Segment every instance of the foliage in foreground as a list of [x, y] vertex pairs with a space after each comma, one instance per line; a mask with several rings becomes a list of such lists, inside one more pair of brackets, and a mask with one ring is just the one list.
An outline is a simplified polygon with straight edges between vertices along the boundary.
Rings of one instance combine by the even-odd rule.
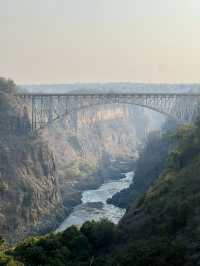
[[98, 222], [86, 222], [79, 230], [73, 226], [61, 233], [57, 234], [52, 234], [42, 237], [32, 237], [20, 243], [12, 250], [2, 253], [0, 257], [0, 265], [7, 266], [21, 265], [13, 260], [19, 261], [26, 266], [91, 266], [184, 266], [193, 266], [200, 265], [200, 250], [199, 246], [200, 234], [199, 226], [200, 222], [200, 121], [199, 118], [193, 127], [189, 126], [181, 127], [172, 137], [174, 144], [173, 150], [167, 158], [165, 165], [159, 175], [151, 186], [137, 204], [130, 204], [128, 211], [118, 227], [106, 220]]
[[[128, 265], [143, 266], [169, 266], [184, 265], [184, 249], [179, 242], [172, 242], [168, 239], [157, 239], [142, 241], [130, 241], [126, 247], [122, 245], [117, 227], [106, 219], [99, 222], [86, 222], [79, 231], [75, 226], [70, 227], [62, 233], [49, 235], [44, 237], [33, 237], [29, 238], [17, 245], [15, 249], [6, 253], [23, 263], [23, 264], [16, 263], [11, 257], [4, 255], [0, 258], [0, 265], [5, 266], [18, 266], [22, 265], [27, 266], [36, 266], [40, 265], [49, 266], [82, 266], [86, 265], [105, 266], [123, 266]], [[113, 246], [120, 245], [116, 248]]]
[[31, 237], [20, 243], [16, 247], [13, 251], [9, 251], [8, 254], [14, 257], [20, 261], [25, 265], [30, 266], [43, 265], [47, 266], [84, 265], [89, 265], [88, 263], [93, 260], [93, 256], [98, 254], [100, 252], [101, 253], [107, 252], [109, 247], [116, 241], [117, 237], [117, 230], [115, 225], [110, 222], [106, 220], [103, 220], [99, 222], [87, 222], [82, 226], [80, 230], [73, 226], [69, 228], [62, 233], [55, 234], [51, 234], [44, 237]]

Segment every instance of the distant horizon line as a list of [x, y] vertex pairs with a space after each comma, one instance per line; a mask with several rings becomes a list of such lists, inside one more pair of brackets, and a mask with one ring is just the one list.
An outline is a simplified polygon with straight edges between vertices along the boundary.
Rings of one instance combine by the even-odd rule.
[[118, 84], [124, 84], [145, 85], [200, 85], [200, 81], [198, 82], [161, 82], [136, 82], [132, 81], [128, 82], [114, 81], [106, 82], [75, 82], [57, 83], [20, 83], [16, 83], [18, 87], [19, 86], [50, 86], [54, 85], [55, 86], [72, 85], [99, 85]]

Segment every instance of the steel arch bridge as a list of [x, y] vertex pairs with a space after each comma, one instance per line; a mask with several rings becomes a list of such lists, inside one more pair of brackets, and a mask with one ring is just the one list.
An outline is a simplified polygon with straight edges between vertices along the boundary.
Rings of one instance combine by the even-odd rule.
[[23, 104], [25, 109], [28, 110], [32, 131], [36, 131], [50, 124], [57, 119], [61, 118], [62, 116], [76, 112], [84, 108], [100, 105], [111, 104], [130, 104], [148, 108], [171, 117], [181, 123], [187, 123], [192, 121], [196, 117], [199, 110], [200, 94], [191, 94], [187, 93], [183, 94], [175, 93], [82, 93], [50, 94], [43, 93], [39, 94], [23, 93], [25, 94], [18, 94], [17, 96]]

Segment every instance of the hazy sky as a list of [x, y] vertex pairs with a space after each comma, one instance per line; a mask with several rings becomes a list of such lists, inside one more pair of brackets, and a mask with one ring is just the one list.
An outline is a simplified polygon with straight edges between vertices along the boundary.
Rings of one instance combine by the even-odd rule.
[[123, 81], [144, 82], [200, 82], [200, 0], [0, 0], [0, 76], [10, 77], [18, 83], [46, 83]]

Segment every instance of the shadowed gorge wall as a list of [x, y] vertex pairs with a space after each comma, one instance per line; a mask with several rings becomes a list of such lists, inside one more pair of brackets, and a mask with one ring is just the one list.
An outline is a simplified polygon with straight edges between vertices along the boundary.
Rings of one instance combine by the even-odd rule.
[[29, 136], [18, 126], [24, 124], [20, 106], [13, 95], [15, 92], [15, 84], [0, 78], [0, 102], [2, 102], [0, 114], [0, 203], [0, 234], [8, 241], [13, 242], [31, 233], [38, 232], [44, 232], [51, 228], [64, 215], [63, 207], [57, 184], [54, 158], [53, 154], [45, 143], [34, 137]]
[[[138, 147], [145, 138], [147, 133], [158, 126], [163, 122], [159, 114], [158, 125], [153, 124], [150, 119], [155, 120], [155, 115], [151, 111], [149, 116], [142, 108], [124, 105], [109, 105], [104, 106], [94, 107], [82, 110], [76, 114], [69, 115], [58, 121], [42, 134], [43, 138], [48, 141], [55, 155], [58, 176], [64, 203], [66, 207], [70, 208], [72, 204], [78, 204], [80, 201], [80, 194], [83, 189], [101, 184], [105, 178], [111, 177], [115, 178], [119, 175], [123, 168], [122, 163], [120, 166], [120, 161], [135, 160], [138, 155], [137, 151]], [[115, 166], [118, 165], [119, 169]]]
[[106, 178], [119, 178], [121, 172], [125, 169], [124, 162], [136, 159], [138, 146], [144, 139], [148, 131], [152, 129], [151, 115], [147, 115], [143, 109], [120, 105], [102, 106], [86, 109], [78, 113], [74, 113], [69, 116], [64, 117], [36, 136], [28, 135], [29, 124], [24, 111], [19, 102], [17, 102], [14, 96], [16, 89], [13, 82], [2, 79], [0, 83], [0, 101], [2, 102], [0, 116], [0, 218], [0, 233], [6, 240], [13, 242], [27, 235], [53, 230], [60, 224], [75, 205], [80, 203], [82, 190], [92, 187], [96, 187], [103, 183]]

